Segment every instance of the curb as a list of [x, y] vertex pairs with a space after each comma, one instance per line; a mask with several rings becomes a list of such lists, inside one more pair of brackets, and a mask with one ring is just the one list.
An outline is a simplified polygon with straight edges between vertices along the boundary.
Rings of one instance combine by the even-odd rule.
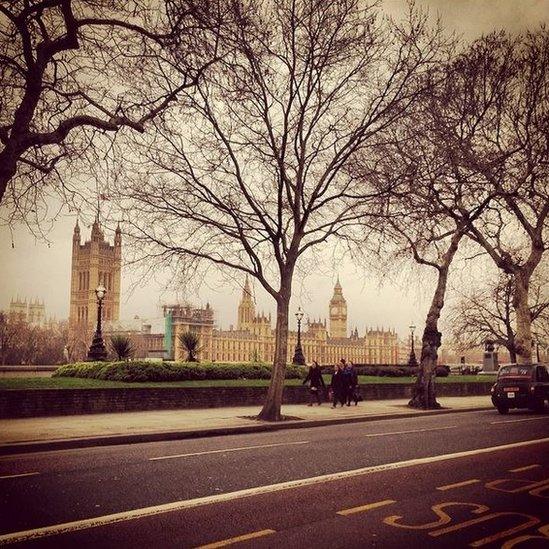
[[301, 420], [230, 427], [221, 427], [190, 431], [180, 430], [130, 434], [123, 434], [36, 441], [29, 441], [13, 443], [0, 444], [0, 456], [61, 450], [103, 446], [120, 445], [199, 438], [274, 431], [289, 429], [310, 428], [341, 424], [367, 422], [424, 416], [492, 410], [491, 406], [454, 409], [447, 408], [420, 412], [413, 411], [402, 413], [395, 413], [332, 419], [314, 420]]

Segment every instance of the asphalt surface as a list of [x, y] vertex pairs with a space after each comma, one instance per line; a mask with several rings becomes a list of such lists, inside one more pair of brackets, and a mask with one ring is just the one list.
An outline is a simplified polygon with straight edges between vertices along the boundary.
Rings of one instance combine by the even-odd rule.
[[[540, 439], [549, 437], [549, 416], [518, 412], [503, 417], [492, 411], [483, 411], [273, 432], [200, 439], [27, 454], [0, 458], [0, 535], [182, 501], [356, 469]], [[517, 536], [530, 535], [549, 521], [549, 443], [548, 442], [355, 475], [349, 479], [332, 480], [164, 513], [24, 542], [25, 546], [58, 547], [190, 547], [266, 530], [270, 531], [241, 544], [250, 547], [362, 547], [366, 546], [395, 547], [419, 544], [429, 546], [465, 546], [495, 533], [528, 524], [524, 529], [478, 546], [501, 546], [502, 542]], [[521, 513], [531, 518], [506, 513], [447, 533], [432, 534], [435, 530], [496, 512]], [[514, 493], [486, 485], [505, 478]], [[373, 509], [342, 515], [336, 512], [374, 503]], [[547, 540], [526, 540], [521, 546], [547, 546]], [[475, 480], [466, 485], [437, 491], [441, 486]], [[530, 489], [522, 480], [547, 482]], [[384, 518], [397, 515], [404, 518], [387, 523]], [[411, 527], [439, 521], [438, 526]], [[530, 466], [522, 472], [510, 470]]]

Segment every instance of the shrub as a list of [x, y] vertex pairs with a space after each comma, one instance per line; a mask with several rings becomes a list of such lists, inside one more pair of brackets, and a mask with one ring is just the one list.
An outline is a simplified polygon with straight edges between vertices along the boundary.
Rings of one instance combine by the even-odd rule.
[[[116, 361], [114, 362], [96, 362], [78, 363], [61, 366], [54, 372], [53, 377], [70, 377], [87, 378], [127, 382], [208, 380], [219, 379], [271, 379], [272, 366], [265, 364], [257, 364], [192, 363], [184, 362], [176, 363], [166, 362], [158, 363], [143, 361]], [[304, 377], [306, 370], [298, 366], [288, 365], [286, 371], [286, 378], [298, 379]]]
[[[394, 377], [409, 377], [416, 374], [417, 369], [402, 365], [354, 365], [354, 369], [358, 375], [367, 376]], [[333, 374], [333, 366], [322, 366], [321, 369], [323, 374]]]
[[118, 361], [131, 358], [134, 352], [134, 348], [130, 338], [126, 336], [120, 335], [113, 335], [110, 342], [112, 351], [116, 354]]
[[180, 344], [184, 347], [187, 352], [187, 362], [198, 362], [197, 354], [200, 350], [199, 343], [199, 336], [195, 332], [187, 331], [179, 335], [179, 340]]
[[445, 365], [437, 365], [435, 369], [435, 375], [438, 377], [448, 377], [450, 373], [450, 369], [449, 366]]

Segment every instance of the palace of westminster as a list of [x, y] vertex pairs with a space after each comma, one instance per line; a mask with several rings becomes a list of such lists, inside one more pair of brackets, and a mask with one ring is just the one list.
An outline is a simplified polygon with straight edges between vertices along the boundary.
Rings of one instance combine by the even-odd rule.
[[[150, 323], [129, 327], [119, 320], [122, 255], [121, 229], [116, 228], [113, 245], [106, 240], [96, 217], [91, 229], [91, 239], [82, 243], [80, 229], [77, 222], [73, 232], [69, 325], [69, 345], [72, 360], [84, 358], [95, 328], [97, 316], [96, 287], [101, 284], [106, 288], [102, 317], [105, 335], [122, 334], [132, 338], [136, 358], [155, 357], [184, 360], [186, 354], [179, 343], [179, 334], [191, 330], [200, 336], [200, 359], [204, 361], [230, 362], [271, 361], [274, 355], [275, 335], [270, 315], [256, 313], [251, 284], [246, 278], [239, 305], [237, 326], [228, 330], [221, 330], [216, 327], [213, 310], [209, 304], [202, 308], [178, 304], [164, 306], [164, 333], [153, 333]], [[356, 328], [349, 333], [347, 323], [347, 304], [338, 278], [329, 305], [329, 320], [307, 321], [301, 335], [302, 349], [308, 361], [316, 360], [321, 364], [334, 363], [343, 357], [356, 363], [383, 364], [395, 364], [399, 362], [399, 341], [395, 330], [369, 329], [361, 336]], [[292, 358], [297, 339], [297, 332], [289, 331], [288, 358]]]

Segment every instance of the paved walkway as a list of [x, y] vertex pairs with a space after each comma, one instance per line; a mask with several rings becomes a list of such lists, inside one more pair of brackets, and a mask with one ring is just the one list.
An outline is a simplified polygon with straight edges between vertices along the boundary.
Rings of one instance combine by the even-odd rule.
[[[266, 425], [251, 418], [260, 412], [260, 406], [200, 409], [151, 411], [14, 419], [0, 420], [0, 446], [29, 442], [53, 441], [102, 437], [135, 436], [167, 433], [191, 433], [195, 436], [202, 432], [207, 435], [208, 431], [224, 429], [234, 432], [260, 429]], [[418, 415], [434, 413], [430, 411], [413, 410], [407, 407], [407, 399], [394, 400], [365, 401], [356, 406], [332, 409], [327, 402], [321, 406], [293, 405], [285, 405], [282, 410], [282, 414], [293, 417], [297, 420], [284, 422], [286, 426], [308, 426], [338, 422], [380, 419], [404, 415]], [[475, 396], [471, 397], [443, 397], [439, 399], [445, 413], [455, 411], [470, 409], [481, 409], [491, 407], [490, 397], [486, 396]]]

